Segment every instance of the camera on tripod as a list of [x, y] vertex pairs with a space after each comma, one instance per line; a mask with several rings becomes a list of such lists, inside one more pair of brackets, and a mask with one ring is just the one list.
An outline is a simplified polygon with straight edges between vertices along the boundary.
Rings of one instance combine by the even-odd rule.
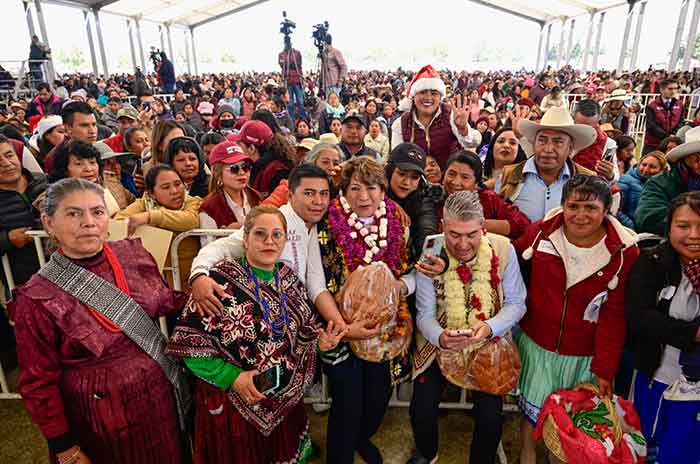
[[312, 35], [314, 42], [315, 47], [319, 50], [319, 54], [322, 51], [328, 35], [329, 25], [328, 20], [323, 23], [312, 26], [313, 30]]
[[283, 20], [280, 24], [280, 31], [285, 37], [285, 41], [290, 40], [290, 36], [293, 31], [296, 27], [296, 23], [288, 19], [286, 11], [283, 11]]
[[152, 46], [150, 49], [149, 53], [149, 57], [153, 64], [155, 70], [158, 66], [161, 60], [161, 57], [160, 50]]

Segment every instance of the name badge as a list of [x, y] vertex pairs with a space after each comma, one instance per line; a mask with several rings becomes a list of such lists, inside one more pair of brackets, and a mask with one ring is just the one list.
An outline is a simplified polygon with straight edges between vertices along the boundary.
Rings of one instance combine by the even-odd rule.
[[537, 250], [538, 251], [556, 256], [559, 256], [559, 254], [552, 244], [549, 240], [542, 240], [538, 243]]

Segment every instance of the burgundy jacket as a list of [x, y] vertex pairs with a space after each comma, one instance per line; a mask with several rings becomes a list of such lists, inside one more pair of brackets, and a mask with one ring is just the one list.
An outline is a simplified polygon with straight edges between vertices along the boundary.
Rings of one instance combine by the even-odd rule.
[[[550, 217], [531, 225], [520, 239], [513, 242], [515, 249], [523, 258], [530, 271], [527, 300], [527, 311], [520, 323], [522, 330], [536, 343], [545, 350], [568, 356], [592, 356], [591, 372], [607, 380], [614, 378], [625, 339], [625, 321], [624, 306], [625, 288], [628, 275], [639, 253], [630, 232], [622, 227], [616, 219], [607, 218], [605, 244], [611, 256], [610, 262], [601, 269], [591, 269], [587, 278], [567, 288], [566, 273], [563, 261], [550, 239], [551, 235], [563, 226], [563, 216], [560, 211], [554, 210]], [[595, 297], [608, 290], [607, 302], [602, 303], [597, 323], [584, 320], [584, 313]]]
[[[647, 116], [645, 138], [644, 143], [648, 145], [658, 146], [662, 139], [674, 133], [682, 119], [683, 113], [683, 103], [679, 100], [675, 98], [671, 100], [671, 107], [668, 111], [664, 106], [661, 97], [656, 97], [652, 102], [648, 104], [646, 111]], [[650, 113], [653, 116], [649, 117]]]
[[510, 232], [508, 236], [512, 240], [516, 239], [522, 235], [531, 223], [528, 217], [523, 213], [514, 205], [505, 200], [492, 190], [482, 188], [478, 190], [480, 202], [482, 206], [485, 218], [495, 220], [506, 220], [510, 226]]
[[444, 172], [447, 160], [450, 155], [462, 149], [461, 145], [453, 133], [450, 121], [451, 108], [446, 103], [441, 103], [440, 108], [440, 113], [432, 122], [428, 128], [427, 138], [425, 131], [416, 125], [413, 116], [413, 110], [404, 113], [401, 117], [401, 129], [404, 142], [410, 142], [420, 146], [428, 154], [434, 157]]
[[599, 126], [596, 130], [596, 138], [593, 144], [577, 152], [573, 157], [574, 162], [595, 172], [596, 163], [601, 160], [604, 152], [607, 141], [607, 135]]
[[[226, 200], [224, 192], [220, 191], [214, 195], [207, 197], [200, 206], [200, 211], [205, 213], [211, 217], [216, 223], [218, 228], [224, 228], [235, 222], [242, 224], [245, 218], [238, 218], [229, 206]], [[257, 206], [261, 200], [260, 194], [248, 186], [244, 192], [251, 207]]]
[[[8, 308], [15, 322], [17, 349], [20, 368], [18, 389], [23, 398], [26, 409], [43, 434], [50, 441], [71, 433], [67, 410], [78, 406], [63, 403], [62, 387], [64, 371], [75, 371], [83, 366], [87, 369], [114, 356], [110, 348], [116, 344], [123, 344], [126, 337], [123, 332], [113, 333], [106, 330], [90, 312], [86, 306], [36, 273], [27, 283], [15, 289]], [[177, 312], [185, 305], [187, 295], [170, 289], [163, 279], [152, 256], [143, 247], [139, 239], [110, 242], [110, 246], [122, 266], [132, 296], [152, 318]], [[114, 277], [104, 255], [85, 266], [110, 283], [115, 284]], [[128, 368], [130, 359], [113, 359], [122, 363], [120, 368]], [[127, 357], [133, 353], [123, 353]]]

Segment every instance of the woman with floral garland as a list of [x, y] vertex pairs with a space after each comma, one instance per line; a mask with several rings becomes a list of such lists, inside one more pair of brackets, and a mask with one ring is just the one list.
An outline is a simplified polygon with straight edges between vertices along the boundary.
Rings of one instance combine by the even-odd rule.
[[[402, 288], [404, 295], [412, 293], [415, 287], [415, 277], [406, 273], [411, 268], [408, 258], [408, 224], [401, 221], [405, 216], [397, 205], [385, 195], [388, 188], [383, 166], [369, 157], [355, 157], [344, 165], [340, 179], [340, 195], [329, 205], [328, 216], [318, 226], [327, 289], [334, 295], [338, 293], [352, 272], [363, 266], [379, 262], [385, 263]], [[337, 349], [323, 354], [324, 370], [328, 377], [333, 400], [328, 421], [327, 438], [327, 461], [336, 464], [352, 464], [355, 450], [368, 463], [382, 463], [381, 453], [370, 441], [382, 422], [394, 383], [405, 379], [409, 372], [408, 360], [404, 357], [378, 362], [365, 361], [354, 354], [347, 344], [341, 344]], [[410, 312], [403, 306], [396, 319], [410, 323]]]
[[603, 396], [612, 396], [612, 384], [625, 340], [624, 300], [627, 277], [639, 253], [636, 234], [621, 225], [610, 212], [612, 197], [608, 183], [598, 176], [575, 175], [566, 183], [562, 195], [562, 207], [551, 210], [541, 222], [532, 224], [513, 245], [528, 265], [529, 277], [527, 312], [520, 322], [520, 331], [516, 336], [522, 362], [519, 405], [524, 416], [521, 426], [522, 445], [520, 463], [534, 464], [536, 458], [533, 431], [545, 399], [557, 389], [570, 389], [583, 382], [596, 383]]

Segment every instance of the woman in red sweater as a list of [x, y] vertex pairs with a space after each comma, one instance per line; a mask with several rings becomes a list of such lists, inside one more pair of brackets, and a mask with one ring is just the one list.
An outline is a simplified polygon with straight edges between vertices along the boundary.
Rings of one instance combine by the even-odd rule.
[[624, 292], [628, 274], [639, 253], [635, 234], [621, 225], [609, 212], [612, 199], [608, 184], [601, 177], [576, 175], [565, 185], [562, 197], [562, 207], [554, 209], [541, 221], [532, 225], [513, 245], [526, 263], [525, 272], [529, 272], [527, 312], [521, 321], [517, 341], [522, 361], [520, 380], [520, 407], [525, 417], [521, 425], [522, 445], [520, 463], [535, 464], [535, 445], [532, 432], [545, 398], [555, 390], [572, 388], [582, 382], [596, 383], [604, 396], [612, 395], [612, 384], [625, 338]]

